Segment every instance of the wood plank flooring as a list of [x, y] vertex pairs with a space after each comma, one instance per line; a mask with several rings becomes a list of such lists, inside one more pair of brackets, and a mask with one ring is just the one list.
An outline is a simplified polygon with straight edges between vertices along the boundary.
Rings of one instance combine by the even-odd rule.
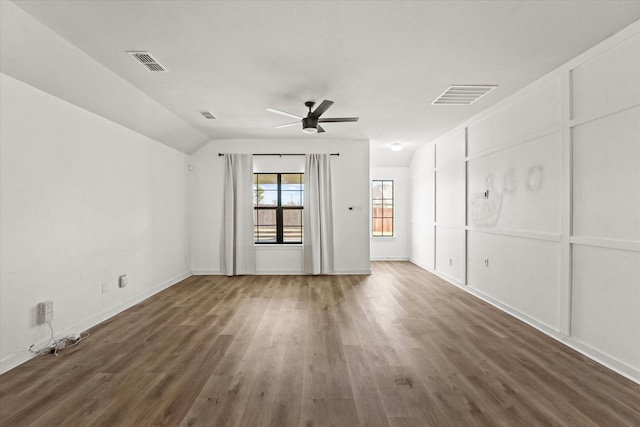
[[374, 262], [372, 276], [247, 276], [243, 277], [193, 276], [93, 328], [90, 336], [75, 347], [63, 350], [58, 357], [42, 355], [0, 376], [0, 424], [4, 426], [363, 426], [640, 426], [640, 387], [489, 305], [407, 262]]

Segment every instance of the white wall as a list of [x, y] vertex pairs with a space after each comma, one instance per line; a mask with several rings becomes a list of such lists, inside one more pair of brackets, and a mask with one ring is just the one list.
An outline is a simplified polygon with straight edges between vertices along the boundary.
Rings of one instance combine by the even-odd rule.
[[465, 219], [466, 215], [464, 194], [465, 188], [465, 130], [458, 130], [445, 137], [441, 138], [435, 145], [435, 268], [443, 276], [449, 280], [458, 284], [465, 284]]
[[[468, 286], [508, 308], [526, 316], [531, 323], [560, 331], [560, 240], [561, 212], [560, 197], [562, 185], [561, 178], [561, 147], [560, 80], [559, 76], [522, 91], [520, 95], [482, 119], [469, 124], [467, 128], [467, 236]], [[489, 191], [489, 198], [484, 198], [484, 191]], [[486, 258], [490, 265], [484, 266]]]
[[572, 335], [585, 349], [599, 351], [603, 359], [608, 358], [630, 370], [636, 379], [640, 380], [640, 77], [640, 22], [634, 26], [635, 35], [603, 51], [589, 61], [581, 61], [571, 68], [572, 90], [571, 106], [573, 113], [570, 117], [572, 181], [571, 239], [572, 297], [569, 308]]
[[410, 260], [416, 264], [431, 271], [435, 269], [435, 147], [434, 143], [428, 145], [416, 151], [410, 163], [410, 178], [411, 200], [410, 219], [411, 241], [411, 252]]
[[[411, 164], [412, 188], [412, 261], [527, 322], [636, 381], [640, 381], [640, 78], [640, 21], [416, 152]], [[435, 233], [431, 233], [431, 206], [435, 200]]]
[[[187, 197], [186, 176], [187, 156], [154, 141], [5, 75], [0, 75], [1, 93], [0, 148], [1, 152], [0, 211], [1, 246], [0, 255], [0, 360], [2, 373], [30, 357], [27, 350], [30, 344], [47, 342], [49, 327], [36, 324], [36, 306], [41, 301], [52, 300], [54, 304], [53, 324], [57, 336], [83, 331], [168, 286], [190, 275], [186, 201]], [[128, 287], [120, 289], [117, 285], [120, 274], [128, 275]], [[102, 283], [108, 291], [102, 294]]]
[[[410, 230], [409, 226], [410, 202], [410, 188], [409, 167], [373, 167], [370, 172], [371, 180], [394, 180], [394, 237], [371, 237], [371, 260], [408, 260], [410, 255]], [[371, 210], [371, 205], [369, 202], [369, 217]]]
[[[224, 174], [224, 161], [217, 153], [341, 153], [332, 158], [332, 169], [334, 224], [335, 270], [337, 274], [366, 274], [370, 272], [369, 227], [369, 141], [343, 141], [311, 139], [297, 140], [222, 140], [212, 141], [192, 155], [190, 162], [193, 167], [190, 177], [190, 213], [192, 268], [194, 274], [220, 274], [220, 236], [222, 228], [222, 209]], [[302, 247], [295, 245], [256, 245], [256, 269], [258, 274], [300, 274], [302, 270]], [[255, 156], [254, 169], [258, 172], [278, 171], [287, 172], [304, 171], [304, 156]]]

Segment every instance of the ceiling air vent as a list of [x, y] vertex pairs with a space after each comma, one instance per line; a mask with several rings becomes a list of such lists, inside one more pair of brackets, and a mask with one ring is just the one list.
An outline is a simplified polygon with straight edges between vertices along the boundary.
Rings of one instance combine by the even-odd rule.
[[202, 116], [207, 119], [216, 119], [216, 117], [210, 112], [212, 111], [203, 110], [201, 110], [199, 111]]
[[498, 86], [496, 85], [452, 85], [444, 92], [432, 102], [432, 105], [470, 105]]
[[144, 67], [149, 71], [154, 72], [168, 72], [168, 70], [155, 59], [149, 52], [143, 51], [128, 51], [127, 53], [135, 59]]

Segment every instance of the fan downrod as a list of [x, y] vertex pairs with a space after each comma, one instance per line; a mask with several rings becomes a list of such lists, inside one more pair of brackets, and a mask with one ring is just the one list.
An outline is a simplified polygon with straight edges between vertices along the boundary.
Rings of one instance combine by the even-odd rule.
[[309, 113], [311, 113], [311, 111], [312, 107], [316, 104], [315, 103], [314, 101], [306, 101], [304, 105], [309, 108]]

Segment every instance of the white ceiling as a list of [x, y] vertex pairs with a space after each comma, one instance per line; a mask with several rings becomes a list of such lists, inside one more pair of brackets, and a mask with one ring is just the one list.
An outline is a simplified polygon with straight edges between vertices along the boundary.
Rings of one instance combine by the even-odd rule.
[[[14, 1], [19, 7], [3, 5], [1, 71], [189, 154], [211, 139], [259, 138], [298, 139], [304, 137], [300, 127], [271, 128], [292, 120], [264, 111], [267, 106], [304, 116], [304, 101], [329, 99], [335, 102], [324, 117], [360, 116], [359, 123], [325, 124], [326, 133], [312, 138], [329, 139], [370, 139], [372, 166], [407, 166], [414, 150], [569, 60], [640, 18], [640, 1], [217, 1]], [[434, 106], [430, 103], [451, 84], [497, 84], [498, 88], [471, 106]], [[148, 50], [168, 69], [168, 73], [149, 73], [125, 52], [131, 50]], [[388, 150], [389, 144], [399, 141], [407, 148], [397, 154]], [[218, 120], [204, 120], [197, 110], [211, 110]]]

